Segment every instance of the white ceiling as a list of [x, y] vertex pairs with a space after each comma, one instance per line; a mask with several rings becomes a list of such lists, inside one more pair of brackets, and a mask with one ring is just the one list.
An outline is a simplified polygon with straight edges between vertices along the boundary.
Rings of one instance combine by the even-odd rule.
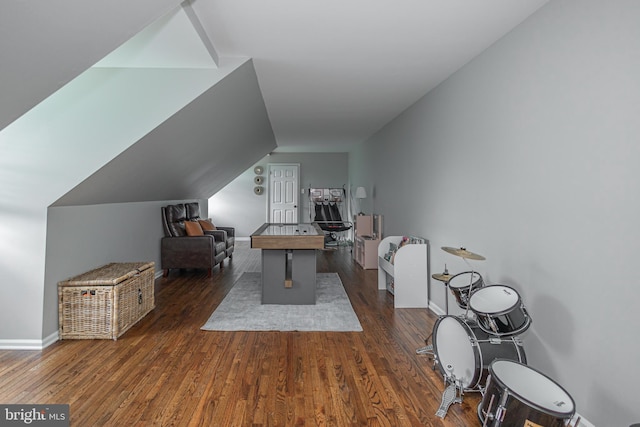
[[220, 57], [237, 56], [253, 58], [259, 82], [278, 145], [277, 151], [348, 151], [351, 146], [365, 140], [429, 91], [544, 5], [549, 0], [322, 0], [195, 0], [192, 5]]
[[113, 51], [93, 66], [100, 68], [191, 68], [217, 68], [216, 58], [212, 57], [204, 44], [187, 14], [188, 6], [178, 7], [150, 25]]

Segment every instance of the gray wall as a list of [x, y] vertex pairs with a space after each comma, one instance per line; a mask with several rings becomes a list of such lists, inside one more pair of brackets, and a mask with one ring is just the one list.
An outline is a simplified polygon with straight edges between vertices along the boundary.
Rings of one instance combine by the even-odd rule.
[[[329, 187], [346, 188], [348, 193], [348, 153], [274, 153], [261, 159], [221, 190], [209, 199], [209, 212], [214, 222], [222, 226], [226, 225], [235, 226], [237, 236], [246, 238], [265, 222], [267, 217], [267, 197], [266, 192], [261, 195], [254, 195], [254, 166], [261, 165], [265, 171], [263, 175], [266, 179], [267, 165], [277, 163], [300, 164], [300, 188], [306, 192], [300, 195], [300, 221], [309, 223], [309, 207], [308, 188], [313, 187]], [[347, 220], [349, 206], [345, 203], [343, 219]]]
[[161, 207], [169, 204], [196, 201], [200, 203], [202, 215], [206, 215], [208, 207], [206, 198], [189, 200], [124, 203], [61, 207], [52, 207], [48, 209], [46, 263], [43, 320], [43, 337], [48, 337], [58, 331], [57, 282], [112, 262], [123, 262], [154, 261], [156, 271], [160, 271], [160, 240], [164, 235], [161, 219]]
[[[636, 257], [640, 250], [640, 168], [639, 86], [640, 66], [640, 1], [565, 0], [550, 3], [414, 105], [353, 153], [350, 162], [350, 181], [369, 181], [374, 191], [373, 210], [385, 215], [385, 234], [419, 234], [432, 240], [432, 270], [441, 272], [446, 263], [453, 274], [470, 269], [462, 260], [439, 249], [443, 246], [464, 246], [487, 257], [485, 262], [470, 262], [491, 284], [509, 284], [518, 290], [534, 321], [523, 337], [529, 362], [564, 386], [576, 400], [578, 412], [597, 426], [624, 426], [640, 421], [636, 388], [640, 381], [638, 364], [637, 315], [633, 307], [640, 297]], [[433, 303], [444, 309], [444, 287], [434, 280], [431, 285]]]

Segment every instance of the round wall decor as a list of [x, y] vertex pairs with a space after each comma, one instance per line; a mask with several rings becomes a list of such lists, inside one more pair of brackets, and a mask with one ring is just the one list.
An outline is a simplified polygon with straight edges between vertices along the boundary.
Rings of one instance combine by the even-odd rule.
[[255, 188], [254, 186], [254, 193], [257, 195], [262, 195], [264, 191], [264, 187], [260, 186], [256, 186]]
[[254, 183], [257, 185], [262, 185], [264, 181], [264, 178], [261, 176], [255, 176], [254, 179]]

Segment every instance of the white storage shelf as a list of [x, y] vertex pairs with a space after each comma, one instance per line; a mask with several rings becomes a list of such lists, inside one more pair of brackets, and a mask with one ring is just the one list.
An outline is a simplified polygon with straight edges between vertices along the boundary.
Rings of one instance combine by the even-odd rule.
[[384, 255], [388, 253], [391, 244], [399, 245], [402, 240], [403, 236], [388, 236], [381, 241], [378, 247], [378, 289], [388, 291], [394, 294], [394, 308], [428, 308], [428, 293], [430, 277], [429, 258], [429, 241], [424, 239], [426, 243], [409, 243], [398, 249], [393, 260], [393, 264], [385, 259]]

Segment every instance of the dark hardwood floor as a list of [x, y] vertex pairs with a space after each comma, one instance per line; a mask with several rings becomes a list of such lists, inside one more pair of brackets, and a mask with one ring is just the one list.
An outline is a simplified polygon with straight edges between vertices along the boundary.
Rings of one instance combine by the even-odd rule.
[[345, 333], [303, 332], [215, 332], [199, 330], [243, 271], [260, 271], [260, 252], [248, 248], [248, 242], [240, 242], [232, 260], [208, 278], [205, 271], [172, 272], [169, 277], [156, 279], [156, 308], [117, 340], [62, 340], [41, 351], [0, 351], [0, 403], [47, 404], [70, 403], [71, 426], [184, 426], [191, 425], [214, 426], [479, 426], [476, 410], [480, 397], [477, 393], [465, 394], [463, 404], [452, 404], [444, 420], [435, 416], [445, 387], [429, 356], [416, 354], [415, 350], [423, 345], [437, 318], [425, 309], [394, 309], [392, 296], [377, 289], [377, 270], [362, 270], [352, 261], [350, 247], [321, 252], [318, 258], [318, 271], [338, 272], [364, 331]]

